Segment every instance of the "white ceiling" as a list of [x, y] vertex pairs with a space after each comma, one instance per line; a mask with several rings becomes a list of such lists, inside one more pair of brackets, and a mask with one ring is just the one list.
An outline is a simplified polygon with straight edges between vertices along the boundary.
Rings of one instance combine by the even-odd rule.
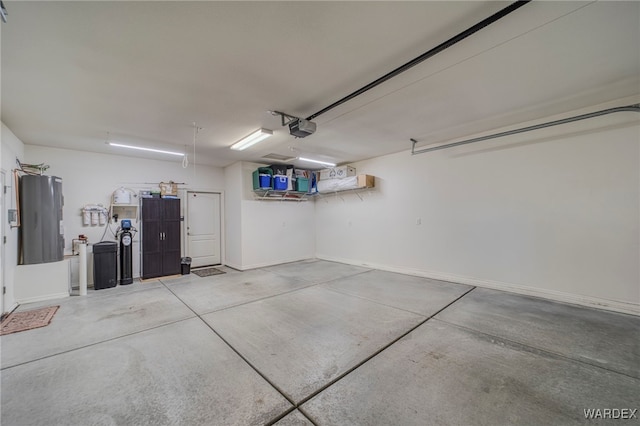
[[[315, 119], [318, 132], [304, 139], [294, 139], [270, 109], [305, 118], [507, 6], [509, 2], [331, 2], [217, 2], [21, 2], [5, 1], [9, 22], [1, 25], [2, 120], [24, 143], [98, 152], [121, 154], [123, 150], [105, 145], [106, 140], [193, 152], [194, 121], [197, 125], [196, 162], [223, 167], [239, 160], [258, 161], [267, 153], [310, 156], [340, 163], [350, 162], [409, 149], [411, 137], [426, 145], [577, 109], [640, 93], [640, 2], [533, 2], [416, 67]], [[276, 136], [243, 152], [231, 151], [228, 146], [260, 127], [271, 128]], [[167, 159], [159, 154], [141, 153], [144, 157]]]

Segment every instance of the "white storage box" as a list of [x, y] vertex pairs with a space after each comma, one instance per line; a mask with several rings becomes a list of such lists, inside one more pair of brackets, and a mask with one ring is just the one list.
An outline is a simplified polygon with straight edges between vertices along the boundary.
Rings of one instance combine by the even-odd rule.
[[346, 166], [335, 167], [321, 170], [320, 173], [320, 180], [333, 179], [340, 179], [348, 177], [356, 176], [356, 170], [354, 167], [346, 165]]
[[368, 175], [360, 175], [356, 176], [352, 176], [340, 179], [334, 179], [320, 180], [317, 184], [318, 192], [333, 192], [354, 189], [369, 188], [373, 188], [375, 183], [374, 176]]

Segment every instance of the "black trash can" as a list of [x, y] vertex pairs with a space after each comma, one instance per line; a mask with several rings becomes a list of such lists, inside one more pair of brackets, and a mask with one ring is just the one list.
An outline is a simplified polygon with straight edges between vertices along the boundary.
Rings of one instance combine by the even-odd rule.
[[190, 274], [191, 261], [192, 261], [191, 257], [182, 257], [181, 262], [181, 274], [184, 275]]
[[93, 245], [94, 279], [94, 289], [96, 290], [114, 287], [117, 285], [117, 242], [103, 241]]

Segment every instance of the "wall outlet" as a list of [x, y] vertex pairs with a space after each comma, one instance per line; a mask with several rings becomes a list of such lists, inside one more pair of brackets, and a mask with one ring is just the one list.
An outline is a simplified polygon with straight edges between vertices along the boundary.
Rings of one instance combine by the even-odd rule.
[[8, 221], [11, 227], [12, 226], [17, 226], [17, 217], [18, 219], [17, 210], [15, 209], [10, 209], [7, 211]]
[[421, 225], [421, 218], [417, 218], [416, 223], [416, 225]]

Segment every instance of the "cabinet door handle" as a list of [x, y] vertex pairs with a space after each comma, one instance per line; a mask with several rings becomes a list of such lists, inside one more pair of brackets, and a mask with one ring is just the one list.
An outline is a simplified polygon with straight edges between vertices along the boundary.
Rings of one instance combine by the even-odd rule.
[[163, 240], [163, 234], [161, 231], [159, 236], [160, 238], [160, 240]]

